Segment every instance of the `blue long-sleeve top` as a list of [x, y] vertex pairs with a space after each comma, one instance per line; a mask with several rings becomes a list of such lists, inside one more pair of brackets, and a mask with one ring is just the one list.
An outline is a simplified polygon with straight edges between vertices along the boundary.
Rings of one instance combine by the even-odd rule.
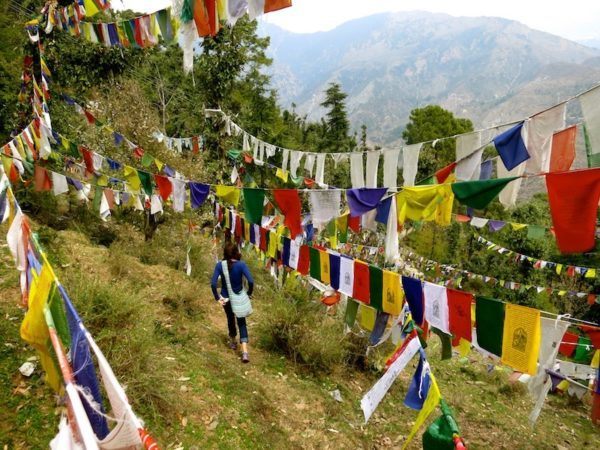
[[[248, 295], [251, 296], [253, 291], [254, 284], [253, 279], [247, 266], [244, 261], [233, 261], [233, 262], [229, 271], [230, 282], [232, 288], [235, 293], [240, 293], [243, 288], [243, 278], [245, 277], [248, 283]], [[211, 288], [216, 301], [220, 299], [217, 288], [218, 279], [221, 278], [221, 296], [225, 298], [229, 297], [225, 280], [223, 274], [221, 261], [219, 261], [215, 267], [211, 281]]]

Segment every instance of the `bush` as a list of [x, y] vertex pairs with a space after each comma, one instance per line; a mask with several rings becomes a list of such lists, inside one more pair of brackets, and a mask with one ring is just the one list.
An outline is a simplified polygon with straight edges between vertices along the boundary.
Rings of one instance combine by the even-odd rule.
[[350, 358], [349, 345], [343, 337], [343, 324], [338, 318], [327, 316], [324, 312], [324, 307], [312, 298], [310, 291], [298, 281], [290, 277], [281, 292], [272, 291], [272, 301], [264, 304], [262, 317], [258, 325], [258, 345], [266, 350], [283, 354], [299, 365], [314, 374], [331, 372], [335, 367], [345, 362]]

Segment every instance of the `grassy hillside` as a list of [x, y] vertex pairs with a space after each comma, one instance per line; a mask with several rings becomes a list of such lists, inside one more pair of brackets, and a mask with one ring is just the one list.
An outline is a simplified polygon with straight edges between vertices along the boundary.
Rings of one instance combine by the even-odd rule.
[[[414, 364], [397, 381], [368, 425], [364, 426], [359, 400], [382, 373], [376, 370], [391, 347], [386, 348], [364, 360], [364, 339], [343, 335], [341, 318], [329, 315], [302, 288], [291, 283], [280, 291], [258, 262], [253, 251], [245, 254], [257, 279], [254, 314], [250, 320], [251, 364], [242, 366], [237, 355], [226, 347], [227, 334], [224, 314], [213, 301], [208, 283], [214, 260], [213, 241], [198, 234], [192, 237], [192, 276], [188, 278], [182, 270], [185, 254], [185, 224], [175, 221], [159, 229], [153, 242], [143, 242], [143, 235], [131, 225], [117, 221], [103, 227], [103, 234], [116, 238], [108, 247], [95, 244], [99, 225], [76, 220], [60, 232], [40, 224], [34, 226], [81, 315], [126, 389], [136, 412], [142, 417], [164, 448], [376, 448], [399, 447], [417, 414], [402, 405]], [[427, 352], [443, 393], [455, 410], [464, 436], [472, 449], [499, 448], [555, 449], [559, 445], [568, 448], [594, 448], [600, 445], [600, 436], [589, 420], [589, 408], [567, 398], [551, 396], [533, 432], [526, 423], [532, 403], [521, 386], [509, 384], [504, 370], [487, 371], [486, 364], [474, 353], [467, 359], [438, 360], [441, 350], [436, 338], [431, 339]], [[17, 277], [6, 249], [2, 247], [0, 269], [0, 310], [4, 318], [0, 330], [0, 445], [4, 448], [45, 448], [56, 431], [60, 408], [40, 377], [39, 367], [31, 378], [21, 377], [17, 368], [35, 353], [19, 339], [18, 329], [23, 313], [16, 305], [18, 301]], [[328, 392], [339, 388], [344, 401], [338, 404]], [[421, 447], [417, 438], [411, 448]]]

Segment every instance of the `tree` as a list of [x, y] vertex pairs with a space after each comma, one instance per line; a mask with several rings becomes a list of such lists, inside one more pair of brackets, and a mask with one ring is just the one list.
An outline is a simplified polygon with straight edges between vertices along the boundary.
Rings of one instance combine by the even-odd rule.
[[320, 105], [328, 109], [326, 116], [325, 127], [324, 131], [326, 132], [323, 143], [327, 151], [347, 151], [349, 142], [348, 134], [350, 126], [346, 111], [345, 102], [347, 94], [343, 92], [339, 83], [331, 83], [325, 93], [325, 99]]
[[[427, 105], [429, 106], [412, 110], [406, 128], [403, 132], [402, 137], [408, 145], [421, 142], [430, 141], [472, 131], [473, 127], [471, 120], [463, 118], [456, 118], [453, 113], [437, 105]], [[417, 180], [430, 176], [437, 170], [451, 163], [455, 158], [455, 141], [451, 139], [445, 139], [436, 143], [435, 150], [430, 143], [423, 146], [420, 157]]]

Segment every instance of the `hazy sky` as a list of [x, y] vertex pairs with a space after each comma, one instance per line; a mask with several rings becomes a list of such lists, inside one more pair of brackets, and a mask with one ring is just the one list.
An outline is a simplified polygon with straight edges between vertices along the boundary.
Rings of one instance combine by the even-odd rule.
[[[465, 0], [293, 0], [293, 7], [266, 15], [261, 20], [276, 24], [286, 29], [297, 32], [309, 32], [329, 30], [346, 21], [380, 12], [420, 10], [446, 13], [456, 16], [496, 16], [520, 21], [530, 27], [575, 40], [594, 38], [600, 38], [600, 0], [545, 1], [541, 0], [505, 0], [499, 1]], [[140, 11], [150, 12], [171, 4], [171, 0], [112, 0], [113, 7], [120, 9], [124, 7]]]

